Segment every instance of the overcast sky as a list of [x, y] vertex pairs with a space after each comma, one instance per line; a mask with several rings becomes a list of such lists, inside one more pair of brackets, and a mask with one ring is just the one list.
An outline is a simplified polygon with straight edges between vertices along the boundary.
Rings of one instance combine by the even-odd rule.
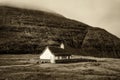
[[120, 0], [0, 0], [0, 3], [3, 4], [7, 4], [25, 8], [42, 9], [42, 10], [53, 11], [63, 15], [63, 16], [83, 22], [95, 27], [100, 27], [105, 29], [115, 35], [119, 37], [120, 39]]

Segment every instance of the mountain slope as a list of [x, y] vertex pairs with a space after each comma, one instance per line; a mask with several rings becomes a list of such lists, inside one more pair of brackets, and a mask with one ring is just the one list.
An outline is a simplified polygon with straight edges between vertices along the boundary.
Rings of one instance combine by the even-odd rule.
[[90, 26], [80, 22], [74, 20], [68, 19], [58, 14], [51, 13], [42, 11], [33, 10], [23, 9], [5, 6], [0, 6], [0, 12], [1, 10], [0, 19], [0, 53], [40, 53], [46, 45], [59, 46], [60, 42], [64, 42], [66, 49], [74, 54], [85, 55], [89, 56], [106, 57], [120, 57], [120, 39], [104, 30], [99, 28], [94, 28]]

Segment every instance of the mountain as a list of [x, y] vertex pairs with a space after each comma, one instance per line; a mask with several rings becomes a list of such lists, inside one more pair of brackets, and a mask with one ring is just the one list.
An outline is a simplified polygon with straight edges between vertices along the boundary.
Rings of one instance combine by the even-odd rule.
[[41, 53], [45, 46], [49, 45], [52, 46], [59, 46], [62, 41], [65, 45], [65, 49], [69, 51], [73, 54], [89, 56], [104, 57], [110, 57], [119, 58], [120, 56], [120, 39], [103, 29], [95, 27], [92, 27], [84, 23], [73, 20], [66, 18], [63, 16], [56, 13], [34, 10], [18, 8], [7, 6], [0, 6], [0, 53], [7, 53], [5, 54], [13, 53], [17, 54], [22, 53], [26, 54], [27, 53]]

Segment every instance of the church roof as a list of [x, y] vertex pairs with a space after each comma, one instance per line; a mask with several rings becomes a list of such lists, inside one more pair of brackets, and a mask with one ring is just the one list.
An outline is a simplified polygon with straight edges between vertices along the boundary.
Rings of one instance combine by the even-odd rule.
[[49, 47], [50, 51], [56, 56], [70, 56], [71, 54], [65, 50], [61, 48], [57, 47]]

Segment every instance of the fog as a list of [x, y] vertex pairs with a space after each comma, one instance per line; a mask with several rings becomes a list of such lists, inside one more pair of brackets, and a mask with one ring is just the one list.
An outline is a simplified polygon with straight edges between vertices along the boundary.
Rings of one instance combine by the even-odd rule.
[[66, 17], [80, 21], [95, 27], [100, 27], [105, 29], [111, 33], [119, 37], [120, 37], [120, 0], [0, 0], [0, 4], [3, 5], [10, 5], [19, 7], [24, 8], [35, 9], [48, 11], [52, 11], [60, 14]]

